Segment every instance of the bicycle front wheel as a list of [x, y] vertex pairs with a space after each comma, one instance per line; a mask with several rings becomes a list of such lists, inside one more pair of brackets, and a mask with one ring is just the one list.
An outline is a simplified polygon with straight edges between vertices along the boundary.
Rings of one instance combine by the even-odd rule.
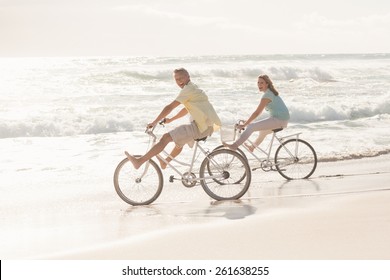
[[114, 174], [114, 183], [115, 189], [120, 198], [127, 203], [135, 206], [140, 205], [148, 205], [157, 199], [161, 193], [163, 186], [163, 177], [160, 169], [156, 163], [152, 160], [150, 160], [144, 164], [137, 170], [133, 166], [130, 161], [126, 158], [119, 163]]
[[200, 167], [200, 181], [203, 188], [209, 196], [216, 200], [229, 200], [238, 199], [246, 193], [250, 185], [251, 179], [251, 172], [247, 161], [238, 153], [234, 151], [226, 149], [221, 149], [219, 150], [215, 150], [208, 155], [203, 161]]
[[310, 177], [314, 172], [316, 168], [317, 164], [317, 157], [316, 153], [314, 149], [310, 144], [303, 140], [299, 139], [290, 139], [280, 145], [277, 149], [275, 155], [275, 163], [277, 171], [285, 178], [289, 180], [298, 179], [306, 179]]

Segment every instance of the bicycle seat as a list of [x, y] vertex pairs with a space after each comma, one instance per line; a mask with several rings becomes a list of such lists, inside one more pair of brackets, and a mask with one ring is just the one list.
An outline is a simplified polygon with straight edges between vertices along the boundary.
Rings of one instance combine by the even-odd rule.
[[276, 133], [283, 130], [283, 128], [279, 128], [271, 130], [275, 133]]
[[205, 141], [207, 138], [207, 136], [199, 139], [195, 139], [195, 141], [199, 142], [200, 141]]

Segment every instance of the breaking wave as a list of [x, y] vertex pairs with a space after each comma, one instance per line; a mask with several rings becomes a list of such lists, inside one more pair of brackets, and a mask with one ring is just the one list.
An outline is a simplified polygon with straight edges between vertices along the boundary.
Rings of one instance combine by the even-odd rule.
[[49, 119], [36, 118], [31, 120], [0, 122], [0, 138], [29, 137], [55, 137], [72, 136], [86, 134], [90, 134], [111, 133], [129, 131], [133, 131], [133, 123], [126, 118], [120, 119], [112, 117], [105, 117], [101, 116], [96, 117], [78, 116], [79, 117], [64, 119]]
[[338, 121], [355, 120], [365, 118], [369, 118], [382, 115], [390, 115], [390, 99], [380, 104], [374, 104], [370, 106], [362, 104], [358, 107], [352, 107], [337, 106], [322, 104], [316, 106], [306, 107], [300, 106], [296, 106], [295, 107], [293, 103], [289, 108], [292, 122], [301, 123], [309, 123], [325, 121]]

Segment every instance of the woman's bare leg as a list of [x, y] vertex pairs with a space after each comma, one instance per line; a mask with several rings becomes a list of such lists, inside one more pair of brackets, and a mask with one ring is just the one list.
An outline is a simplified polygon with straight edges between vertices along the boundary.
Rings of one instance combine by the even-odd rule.
[[260, 132], [259, 130], [259, 135], [253, 143], [253, 144], [254, 145], [245, 143], [244, 145], [252, 152], [254, 151], [255, 147], [258, 147], [263, 141], [268, 134], [272, 133], [272, 130], [261, 130]]

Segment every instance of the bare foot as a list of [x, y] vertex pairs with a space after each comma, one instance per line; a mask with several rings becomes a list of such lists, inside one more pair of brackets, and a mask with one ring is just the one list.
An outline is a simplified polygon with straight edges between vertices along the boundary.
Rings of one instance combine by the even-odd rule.
[[227, 144], [226, 142], [222, 142], [223, 145], [228, 148], [235, 151], [236, 149], [237, 151], [237, 147], [233, 144]]
[[138, 159], [131, 155], [126, 151], [125, 150], [125, 154], [127, 158], [133, 165], [135, 169], [139, 169], [142, 164], [140, 164]]
[[250, 144], [244, 143], [244, 144], [249, 151], [252, 152], [254, 151], [255, 147], [254, 146]]
[[161, 168], [161, 169], [165, 169], [167, 165], [162, 159], [160, 156], [157, 156], [157, 158], [159, 161]]

